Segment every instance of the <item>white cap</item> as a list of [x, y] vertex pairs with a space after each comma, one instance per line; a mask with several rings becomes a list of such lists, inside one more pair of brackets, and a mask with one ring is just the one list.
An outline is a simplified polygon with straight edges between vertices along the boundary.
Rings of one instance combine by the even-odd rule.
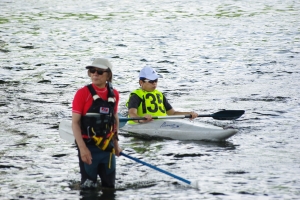
[[106, 59], [102, 58], [96, 58], [92, 63], [91, 65], [87, 66], [86, 65], [86, 69], [88, 69], [94, 67], [100, 68], [103, 69], [110, 69], [112, 72], [112, 67], [113, 67], [111, 63]]
[[156, 71], [152, 68], [148, 66], [146, 66], [141, 70], [139, 75], [140, 79], [143, 78], [151, 80], [155, 80], [158, 79], [159, 76]]

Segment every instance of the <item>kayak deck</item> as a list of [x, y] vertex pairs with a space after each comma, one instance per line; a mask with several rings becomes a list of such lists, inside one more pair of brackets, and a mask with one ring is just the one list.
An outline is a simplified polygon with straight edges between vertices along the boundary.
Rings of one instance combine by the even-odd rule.
[[239, 131], [235, 129], [225, 129], [211, 125], [199, 123], [181, 119], [178, 120], [174, 119], [158, 119], [148, 123], [134, 124], [127, 124], [119, 129], [121, 130], [137, 134], [142, 136], [159, 137], [180, 140], [200, 140], [219, 141], [223, 141], [236, 134]]

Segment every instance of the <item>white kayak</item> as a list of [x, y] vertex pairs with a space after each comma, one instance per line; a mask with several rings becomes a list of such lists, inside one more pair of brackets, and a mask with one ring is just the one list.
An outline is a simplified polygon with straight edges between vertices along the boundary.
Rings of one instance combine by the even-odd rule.
[[[190, 121], [185, 119], [192, 117], [189, 115], [159, 116], [155, 116], [153, 121], [148, 123], [134, 124], [134, 125], [126, 123], [130, 120], [143, 120], [143, 117], [137, 117], [127, 118], [118, 113], [119, 117], [119, 129], [125, 131], [137, 134], [142, 136], [159, 137], [178, 140], [199, 140], [220, 141], [224, 141], [238, 132], [238, 130], [234, 129], [225, 129], [211, 125], [200, 123]], [[234, 120], [242, 116], [246, 112], [243, 110], [224, 110], [211, 114], [202, 114], [197, 117], [210, 117], [214, 119], [221, 120]], [[59, 133], [62, 138], [70, 142], [74, 142], [74, 137], [72, 131], [71, 124], [71, 120], [62, 120], [59, 126]], [[91, 115], [95, 115], [94, 113]]]
[[224, 129], [220, 127], [212, 126], [214, 125], [204, 124], [200, 123], [182, 119], [158, 119], [148, 123], [134, 124], [130, 124], [126, 123], [125, 126], [121, 127], [120, 130], [125, 131], [139, 135], [143, 136], [158, 137], [170, 139], [181, 140], [200, 140], [219, 141], [223, 141], [236, 134], [239, 131], [235, 129]]

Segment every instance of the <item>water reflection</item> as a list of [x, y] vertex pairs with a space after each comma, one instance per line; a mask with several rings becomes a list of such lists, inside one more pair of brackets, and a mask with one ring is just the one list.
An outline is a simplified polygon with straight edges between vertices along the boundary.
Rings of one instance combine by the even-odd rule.
[[81, 200], [115, 200], [116, 195], [116, 191], [114, 190], [104, 189], [99, 190], [101, 191], [95, 190], [86, 190], [88, 191], [82, 190], [80, 192]]
[[192, 143], [196, 144], [203, 147], [222, 147], [221, 150], [235, 150], [237, 146], [240, 146], [237, 144], [232, 143], [234, 142], [228, 141], [215, 141], [217, 142], [213, 141], [193, 141]]

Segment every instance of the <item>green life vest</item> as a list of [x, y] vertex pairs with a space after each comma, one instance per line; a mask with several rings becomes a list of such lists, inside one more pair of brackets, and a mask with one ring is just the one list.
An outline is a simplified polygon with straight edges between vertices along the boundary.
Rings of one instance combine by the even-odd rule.
[[[141, 102], [137, 109], [137, 114], [142, 117], [143, 116], [146, 114], [150, 114], [152, 116], [165, 116], [167, 115], [166, 110], [163, 103], [163, 95], [160, 91], [156, 90], [149, 92], [143, 90], [139, 88], [131, 93], [130, 96], [134, 94], [138, 95], [142, 101]], [[130, 124], [135, 124], [135, 122], [131, 120], [127, 122]], [[128, 108], [128, 103], [129, 99], [128, 98], [126, 105]]]

